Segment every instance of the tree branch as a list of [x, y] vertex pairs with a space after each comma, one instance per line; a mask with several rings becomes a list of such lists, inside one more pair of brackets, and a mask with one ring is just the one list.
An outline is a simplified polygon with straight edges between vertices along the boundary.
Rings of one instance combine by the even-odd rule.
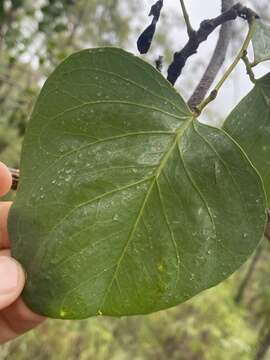
[[215, 18], [208, 20], [203, 21], [200, 25], [199, 29], [192, 34], [187, 43], [182, 50], [174, 54], [174, 59], [170, 66], [169, 66], [167, 79], [173, 86], [180, 75], [184, 66], [186, 62], [189, 57], [196, 53], [201, 43], [207, 40], [208, 36], [219, 26], [229, 21], [234, 20], [238, 17], [244, 18], [246, 20], [250, 22], [251, 18], [258, 17], [250, 8], [245, 7], [238, 3], [232, 7], [227, 11]]
[[253, 274], [257, 264], [260, 259], [263, 249], [263, 243], [260, 243], [255, 252], [254, 256], [253, 256], [247, 271], [242, 281], [241, 282], [238, 290], [234, 300], [237, 304], [241, 303], [241, 302], [243, 298], [249, 282]]
[[[225, 60], [227, 51], [229, 44], [231, 36], [231, 25], [227, 22], [222, 25], [220, 31], [219, 36], [214, 52], [206, 70], [197, 86], [194, 91], [188, 102], [189, 108], [193, 109], [200, 103], [202, 102], [208, 91], [212, 85], [215, 79]], [[222, 0], [222, 13], [228, 11], [234, 4], [234, 0]]]

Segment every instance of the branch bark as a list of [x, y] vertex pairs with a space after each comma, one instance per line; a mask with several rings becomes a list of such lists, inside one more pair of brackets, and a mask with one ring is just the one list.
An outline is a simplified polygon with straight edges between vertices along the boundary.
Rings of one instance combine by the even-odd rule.
[[175, 53], [173, 61], [169, 67], [167, 79], [173, 86], [180, 75], [184, 66], [186, 62], [189, 57], [196, 53], [201, 43], [207, 40], [208, 36], [219, 26], [229, 21], [234, 20], [238, 17], [240, 17], [250, 22], [254, 17], [258, 18], [258, 15], [256, 14], [250, 9], [238, 3], [231, 8], [215, 18], [203, 21], [197, 31], [193, 32], [187, 43], [181, 51]]
[[[216, 77], [224, 62], [226, 57], [227, 51], [231, 37], [231, 24], [227, 23], [222, 24], [220, 31], [219, 36], [214, 52], [205, 72], [202, 78], [197, 86], [194, 91], [188, 102], [189, 108], [193, 109], [200, 103], [202, 102], [208, 91], [212, 85]], [[222, 0], [222, 13], [228, 11], [234, 4], [234, 0]]]
[[264, 337], [259, 347], [255, 356], [255, 360], [260, 360], [264, 359], [270, 347], [270, 330], [268, 330], [268, 331]]

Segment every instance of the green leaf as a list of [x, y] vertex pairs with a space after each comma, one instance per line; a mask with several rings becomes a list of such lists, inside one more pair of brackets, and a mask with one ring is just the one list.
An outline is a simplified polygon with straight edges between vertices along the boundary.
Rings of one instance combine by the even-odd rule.
[[251, 92], [241, 101], [228, 117], [224, 124], [224, 128], [238, 143], [241, 146], [261, 175], [263, 180], [268, 200], [268, 207], [270, 207], [270, 153], [270, 73], [269, 73], [257, 81]]
[[160, 73], [147, 63], [120, 49], [103, 48], [83, 51], [73, 55], [61, 64], [46, 82], [36, 103], [24, 142], [21, 163], [21, 179], [15, 202], [10, 212], [9, 223], [13, 255], [23, 264], [28, 276], [23, 298], [34, 311], [54, 318], [82, 318], [99, 314], [118, 316], [148, 313], [176, 305], [225, 279], [241, 265], [253, 251], [262, 237], [265, 224], [265, 197], [260, 177], [238, 145], [223, 131], [201, 124], [195, 120], [181, 97]]
[[265, 24], [260, 20], [256, 20], [256, 22], [254, 34], [252, 39], [252, 43], [254, 51], [254, 63], [257, 64], [264, 61], [269, 60], [270, 60], [270, 27]]

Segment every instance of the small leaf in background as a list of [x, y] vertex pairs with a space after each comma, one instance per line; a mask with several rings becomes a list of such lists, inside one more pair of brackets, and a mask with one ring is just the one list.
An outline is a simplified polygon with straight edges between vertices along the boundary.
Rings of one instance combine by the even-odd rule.
[[113, 48], [101, 48], [82, 51], [67, 58], [47, 80], [38, 98], [25, 136], [21, 161], [21, 178], [15, 201], [9, 216], [9, 228], [13, 254], [22, 264], [27, 274], [27, 281], [23, 296], [25, 301], [34, 311], [55, 318], [72, 319], [104, 314], [115, 316], [145, 314], [174, 306], [227, 278], [250, 256], [262, 238], [266, 221], [264, 192], [261, 179], [241, 149], [224, 131], [201, 124], [193, 116], [181, 97], [156, 69], [125, 51]]
[[137, 41], [137, 45], [138, 51], [142, 54], [144, 54], [148, 52], [152, 43], [153, 38], [156, 30], [156, 26], [160, 16], [161, 10], [163, 6], [163, 0], [158, 0], [151, 8], [149, 15], [149, 16], [153, 16], [153, 19], [151, 23], [143, 32], [139, 37]]
[[263, 178], [265, 188], [268, 198], [268, 207], [270, 207], [270, 73], [269, 73], [257, 81], [253, 89], [237, 106], [228, 117], [224, 124], [224, 128], [238, 143], [246, 153]]
[[258, 64], [259, 63], [268, 60], [270, 60], [270, 27], [265, 24], [260, 20], [256, 20], [256, 22], [254, 34], [252, 40], [253, 47], [254, 51], [254, 63]]

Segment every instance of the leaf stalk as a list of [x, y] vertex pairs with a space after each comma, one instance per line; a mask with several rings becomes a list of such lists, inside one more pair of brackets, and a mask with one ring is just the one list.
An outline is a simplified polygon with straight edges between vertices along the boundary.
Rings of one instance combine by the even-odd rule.
[[209, 103], [215, 99], [220, 89], [224, 83], [228, 78], [246, 53], [248, 47], [253, 35], [255, 27], [255, 16], [254, 16], [250, 19], [249, 24], [249, 30], [241, 49], [233, 62], [216, 85], [214, 89], [211, 91], [210, 95], [203, 100], [194, 110], [194, 114], [195, 116], [199, 116], [204, 109]]
[[254, 71], [253, 73], [252, 67], [247, 55], [247, 51], [244, 51], [242, 58], [243, 61], [245, 65], [246, 69], [246, 71], [249, 77], [251, 82], [255, 84], [256, 81]]
[[189, 38], [190, 38], [194, 35], [195, 31], [192, 26], [190, 20], [189, 15], [186, 8], [184, 0], [180, 0], [180, 4], [182, 9], [183, 14], [186, 25], [187, 31]]

